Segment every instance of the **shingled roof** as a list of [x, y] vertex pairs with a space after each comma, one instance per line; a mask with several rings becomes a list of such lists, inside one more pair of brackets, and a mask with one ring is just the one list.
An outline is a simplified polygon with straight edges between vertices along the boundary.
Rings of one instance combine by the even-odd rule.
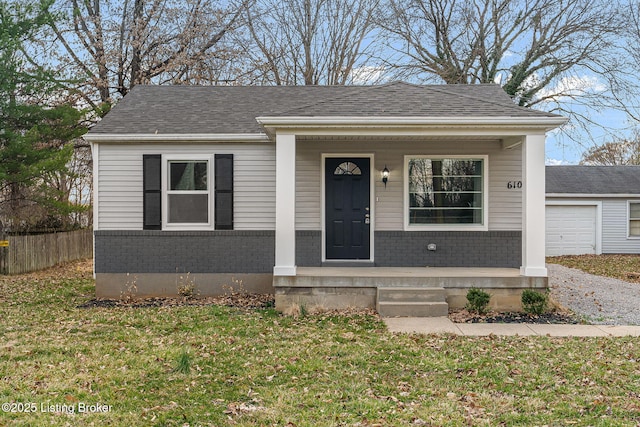
[[491, 84], [482, 85], [415, 85], [399, 82], [375, 86], [151, 86], [139, 85], [123, 98], [103, 120], [91, 129], [90, 134], [261, 134], [265, 131], [255, 119], [260, 116], [281, 117], [420, 117], [438, 118], [442, 117], [539, 118], [560, 118], [556, 115], [516, 106], [500, 86]]
[[611, 194], [640, 194], [640, 166], [593, 166], [572, 165], [568, 166], [546, 166], [546, 194], [600, 194], [604, 195]]

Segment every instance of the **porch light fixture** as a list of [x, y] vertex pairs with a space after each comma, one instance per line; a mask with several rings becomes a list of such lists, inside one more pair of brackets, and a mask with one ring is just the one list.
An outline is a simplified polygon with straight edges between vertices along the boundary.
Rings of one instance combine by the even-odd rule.
[[384, 184], [385, 188], [386, 188], [390, 172], [386, 165], [382, 171], [382, 181]]

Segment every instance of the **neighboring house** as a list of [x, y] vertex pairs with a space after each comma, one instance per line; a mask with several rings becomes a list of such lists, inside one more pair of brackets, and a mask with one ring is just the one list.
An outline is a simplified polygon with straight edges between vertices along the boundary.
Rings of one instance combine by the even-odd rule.
[[[297, 304], [329, 307], [372, 306], [409, 306], [430, 297], [418, 295], [421, 288], [436, 288], [440, 304], [464, 305], [464, 296], [471, 285], [489, 289], [497, 306], [517, 305], [522, 287], [545, 288], [547, 283], [544, 253], [544, 158], [545, 132], [564, 123], [564, 117], [516, 106], [498, 85], [417, 86], [399, 82], [378, 86], [223, 87], [137, 86], [85, 137], [93, 146], [95, 207], [95, 267], [97, 296], [115, 297], [132, 288], [140, 295], [172, 295], [183, 281], [195, 281], [202, 295], [224, 292], [230, 286], [247, 290], [275, 292], [277, 309]], [[383, 294], [397, 286], [407, 295]]]
[[546, 252], [547, 256], [582, 254], [625, 253], [640, 253], [640, 166], [546, 166]]

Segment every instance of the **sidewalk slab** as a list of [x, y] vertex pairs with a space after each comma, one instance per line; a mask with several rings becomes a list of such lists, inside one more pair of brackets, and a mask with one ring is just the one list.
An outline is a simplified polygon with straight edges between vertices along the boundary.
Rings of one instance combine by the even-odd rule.
[[502, 324], [498, 323], [461, 323], [456, 325], [465, 336], [486, 336], [490, 335], [511, 336], [526, 336], [537, 335], [533, 330], [529, 328], [527, 324], [517, 323]]
[[640, 326], [614, 325], [597, 325], [597, 327], [610, 336], [618, 337], [631, 336], [636, 337], [640, 336]]
[[396, 317], [383, 319], [389, 331], [395, 333], [447, 334], [471, 336], [486, 336], [490, 335], [505, 336], [532, 336], [536, 335], [558, 337], [620, 337], [627, 336], [640, 337], [640, 326], [612, 325], [586, 325], [564, 324], [539, 324], [517, 323], [454, 323], [447, 317]]
[[607, 335], [604, 331], [595, 326], [591, 325], [558, 324], [530, 324], [529, 326], [536, 334], [544, 336], [561, 337], [602, 337]]
[[453, 322], [452, 322], [446, 317], [430, 317], [426, 318], [406, 317], [393, 317], [383, 319], [389, 331], [396, 333], [411, 333], [434, 334], [460, 334], [460, 331]]

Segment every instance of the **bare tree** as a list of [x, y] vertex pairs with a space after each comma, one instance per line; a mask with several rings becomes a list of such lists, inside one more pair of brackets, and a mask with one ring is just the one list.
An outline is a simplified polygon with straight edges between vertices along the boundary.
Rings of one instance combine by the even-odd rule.
[[86, 101], [95, 107], [97, 103], [111, 101], [114, 97], [123, 96], [136, 84], [152, 83], [194, 83], [209, 84], [235, 77], [237, 70], [233, 59], [238, 55], [233, 47], [224, 41], [225, 35], [236, 28], [241, 13], [251, 0], [244, 0], [239, 4], [231, 4], [225, 9], [218, 8], [214, 3], [202, 0], [59, 0], [52, 10], [52, 14], [65, 16], [67, 21], [59, 22], [52, 19], [49, 24], [59, 45], [60, 61], [72, 68], [67, 72], [71, 76], [83, 76], [82, 92]]
[[612, 74], [609, 79], [615, 101], [615, 105], [621, 110], [628, 114], [631, 123], [631, 127], [637, 127], [640, 122], [640, 82], [638, 78], [640, 71], [640, 3], [635, 0], [627, 0], [623, 7], [621, 14], [624, 20], [620, 39], [621, 47], [619, 56], [623, 62], [620, 67], [620, 72]]
[[64, 171], [57, 171], [47, 174], [43, 180], [43, 184], [54, 191], [57, 198], [58, 205], [62, 206], [69, 205], [64, 215], [57, 215], [57, 227], [64, 230], [88, 227], [92, 226], [92, 190], [93, 186], [92, 171], [92, 159], [90, 147], [79, 139], [75, 141], [73, 153]]
[[580, 164], [587, 165], [640, 165], [640, 140], [637, 134], [635, 139], [631, 139], [606, 143], [599, 146], [595, 146], [583, 153]]
[[584, 89], [568, 80], [582, 77], [574, 72], [579, 69], [589, 73], [606, 74], [616, 69], [616, 63], [608, 53], [617, 28], [615, 2], [599, 0], [390, 0], [384, 26], [393, 37], [389, 47], [395, 49], [397, 56], [388, 65], [397, 69], [404, 76], [417, 76], [422, 79], [448, 83], [500, 83], [517, 104], [528, 107], [561, 97], [573, 99], [584, 94]]
[[378, 0], [259, 0], [253, 9], [246, 8], [246, 20], [248, 32], [248, 38], [242, 42], [248, 59], [252, 64], [252, 68], [257, 70], [255, 79], [257, 83], [284, 85], [315, 85], [320, 84], [341, 85], [368, 78], [363, 74], [374, 71], [372, 64], [366, 62], [373, 47], [370, 39], [373, 35], [375, 14], [378, 10]]

